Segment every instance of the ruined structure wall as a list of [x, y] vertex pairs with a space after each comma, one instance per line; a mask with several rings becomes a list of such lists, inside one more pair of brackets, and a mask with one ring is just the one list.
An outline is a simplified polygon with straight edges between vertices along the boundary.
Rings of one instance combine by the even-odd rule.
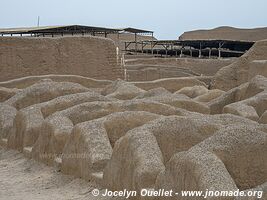
[[94, 37], [68, 37], [46, 38], [7, 37], [0, 37], [0, 81], [4, 81], [16, 78], [35, 75], [58, 74], [64, 74], [81, 75], [92, 78], [113, 80], [121, 77], [122, 73], [120, 67], [117, 65], [115, 43], [109, 39]]

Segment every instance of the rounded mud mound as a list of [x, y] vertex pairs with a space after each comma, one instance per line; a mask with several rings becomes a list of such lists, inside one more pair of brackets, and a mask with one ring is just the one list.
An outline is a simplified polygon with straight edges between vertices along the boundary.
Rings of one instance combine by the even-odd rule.
[[[267, 78], [260, 76], [256, 76], [249, 81], [228, 91], [224, 91], [216, 89], [210, 90], [205, 83], [193, 78], [173, 78], [147, 82], [103, 81], [74, 76], [52, 76], [28, 77], [1, 83], [0, 104], [0, 144], [5, 147], [18, 150], [28, 157], [50, 166], [56, 166], [58, 170], [65, 174], [74, 176], [97, 184], [102, 188], [116, 191], [125, 189], [139, 191], [145, 188], [153, 190], [162, 189], [179, 191], [184, 190], [227, 190], [231, 191], [238, 190], [247, 192], [255, 190], [267, 190], [267, 123], [266, 119], [267, 107]], [[131, 198], [144, 199], [138, 195]], [[173, 199], [188, 199], [185, 197], [177, 197]], [[226, 197], [222, 199], [234, 199]]]

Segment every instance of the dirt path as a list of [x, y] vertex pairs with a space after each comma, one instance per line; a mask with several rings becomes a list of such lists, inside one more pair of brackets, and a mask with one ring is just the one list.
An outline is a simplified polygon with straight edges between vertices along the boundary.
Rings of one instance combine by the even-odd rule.
[[18, 151], [7, 150], [0, 147], [0, 200], [28, 200], [32, 199], [37, 200], [45, 200], [50, 199], [63, 200], [94, 200], [105, 199], [103, 198], [97, 198], [93, 196], [90, 191], [96, 188], [91, 184], [87, 182], [78, 179], [74, 179], [73, 177], [64, 175], [53, 168], [29, 159], [25, 158], [23, 154], [16, 152]]

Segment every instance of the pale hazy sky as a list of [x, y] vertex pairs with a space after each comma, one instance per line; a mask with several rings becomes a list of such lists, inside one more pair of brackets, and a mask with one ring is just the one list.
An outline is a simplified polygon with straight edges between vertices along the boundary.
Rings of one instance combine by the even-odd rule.
[[213, 28], [219, 26], [233, 26], [242, 28], [261, 27], [267, 26], [267, 0], [170, 0], [100, 0], [8, 0], [0, 0], [0, 28], [31, 26], [36, 26], [38, 15], [40, 16], [40, 25], [63, 25], [74, 24], [98, 26], [102, 26], [114, 28], [129, 27], [141, 28], [155, 31], [155, 36], [160, 39], [175, 39], [185, 31], [197, 29]]

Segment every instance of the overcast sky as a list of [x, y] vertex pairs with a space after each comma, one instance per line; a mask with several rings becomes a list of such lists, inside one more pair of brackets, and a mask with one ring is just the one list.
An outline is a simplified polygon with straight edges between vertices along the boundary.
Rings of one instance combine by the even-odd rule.
[[231, 26], [244, 28], [259, 27], [267, 26], [267, 0], [170, 0], [76, 0], [7, 0], [0, 0], [0, 28], [31, 26], [36, 26], [38, 15], [40, 16], [40, 25], [63, 25], [74, 24], [98, 26], [102, 26], [114, 28], [129, 27], [141, 28], [155, 31], [155, 36], [160, 39], [175, 39], [181, 34], [186, 31], [197, 29], [213, 28], [219, 26]]

